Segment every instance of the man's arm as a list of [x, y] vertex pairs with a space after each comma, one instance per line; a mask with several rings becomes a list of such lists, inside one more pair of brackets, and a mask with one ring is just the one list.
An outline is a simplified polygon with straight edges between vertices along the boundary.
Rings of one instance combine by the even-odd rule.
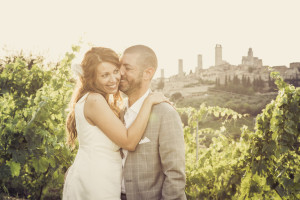
[[163, 184], [162, 193], [162, 198], [170, 200], [173, 199], [186, 199], [185, 190], [186, 179], [185, 170], [185, 155], [184, 138], [182, 124], [180, 117], [176, 110], [169, 105], [168, 104], [166, 109], [164, 109], [165, 113], [163, 115], [161, 120], [161, 124], [159, 134], [159, 153], [161, 158], [162, 168], [165, 175], [165, 179]]

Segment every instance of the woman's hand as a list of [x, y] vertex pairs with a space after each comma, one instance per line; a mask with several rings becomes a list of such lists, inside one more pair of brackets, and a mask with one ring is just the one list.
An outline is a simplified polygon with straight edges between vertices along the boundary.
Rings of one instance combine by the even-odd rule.
[[172, 105], [173, 105], [172, 102], [170, 102], [168, 98], [164, 96], [164, 94], [160, 92], [153, 92], [149, 94], [146, 100], [150, 102], [152, 106], [153, 105], [163, 102], [166, 102]]

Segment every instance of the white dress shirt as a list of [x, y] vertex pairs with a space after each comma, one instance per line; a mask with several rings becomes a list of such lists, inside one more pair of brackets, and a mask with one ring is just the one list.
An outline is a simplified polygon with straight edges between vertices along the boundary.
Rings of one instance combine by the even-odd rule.
[[[149, 94], [150, 93], [150, 89], [148, 89], [145, 94], [141, 97], [130, 107], [128, 107], [128, 100], [127, 103], [127, 109], [124, 116], [125, 125], [127, 129], [128, 129], [136, 118], [142, 106], [144, 101]], [[123, 149], [123, 152], [124, 156], [122, 160], [122, 166], [124, 169], [124, 167], [128, 152], [127, 150]], [[123, 175], [122, 181], [122, 185], [121, 189], [122, 193], [126, 194], [125, 188], [124, 177]]]

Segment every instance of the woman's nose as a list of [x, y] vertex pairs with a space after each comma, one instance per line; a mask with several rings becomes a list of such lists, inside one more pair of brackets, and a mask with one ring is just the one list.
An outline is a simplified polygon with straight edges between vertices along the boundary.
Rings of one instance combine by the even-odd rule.
[[109, 81], [111, 83], [117, 82], [116, 81], [116, 77], [117, 76], [111, 75]]

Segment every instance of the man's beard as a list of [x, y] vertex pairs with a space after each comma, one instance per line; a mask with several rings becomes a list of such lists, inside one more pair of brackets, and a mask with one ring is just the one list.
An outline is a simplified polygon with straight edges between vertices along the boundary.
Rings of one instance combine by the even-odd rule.
[[142, 80], [140, 79], [132, 82], [128, 82], [127, 80], [128, 84], [126, 88], [125, 88], [121, 86], [122, 84], [119, 85], [119, 89], [128, 96], [129, 95], [133, 94], [134, 92], [139, 90], [140, 89], [142, 84]]

